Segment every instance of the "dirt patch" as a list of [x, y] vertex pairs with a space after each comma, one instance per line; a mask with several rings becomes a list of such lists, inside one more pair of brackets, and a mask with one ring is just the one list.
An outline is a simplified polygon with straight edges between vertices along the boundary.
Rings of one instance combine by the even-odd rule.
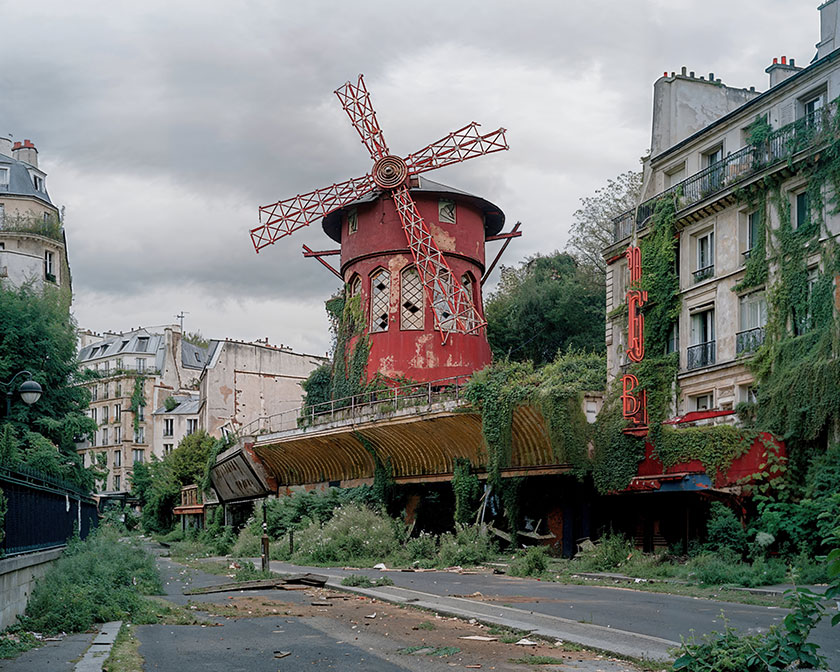
[[[196, 603], [192, 605], [213, 615], [234, 618], [277, 617], [311, 618], [316, 617], [333, 619], [354, 634], [382, 636], [394, 645], [394, 652], [408, 657], [415, 656], [438, 660], [449, 667], [503, 671], [526, 670], [602, 670], [635, 672], [640, 669], [628, 663], [562, 643], [547, 642], [530, 637], [536, 646], [517, 646], [516, 642], [526, 637], [526, 633], [485, 626], [477, 622], [448, 617], [414, 608], [386, 603], [374, 599], [327, 589], [312, 589], [305, 592], [306, 601], [293, 602], [256, 595], [232, 596], [222, 604]], [[534, 666], [515, 661], [533, 657], [546, 657], [561, 660], [563, 664]], [[464, 639], [464, 637], [480, 637], [480, 639]]]

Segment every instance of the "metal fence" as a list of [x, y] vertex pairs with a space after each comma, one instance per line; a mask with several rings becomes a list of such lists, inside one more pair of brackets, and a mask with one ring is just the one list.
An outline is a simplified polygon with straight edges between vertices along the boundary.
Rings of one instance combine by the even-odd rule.
[[96, 503], [89, 495], [67, 482], [28, 468], [10, 469], [0, 466], [0, 487], [6, 500], [7, 509], [4, 520], [5, 537], [0, 545], [0, 555], [12, 555], [62, 546], [76, 531], [83, 540], [97, 526], [98, 518]]
[[653, 214], [657, 202], [664, 197], [676, 198], [678, 210], [684, 209], [732, 186], [772, 165], [790, 160], [793, 155], [811, 146], [816, 146], [829, 140], [834, 129], [831, 123], [831, 116], [838, 105], [832, 103], [770, 133], [766, 139], [757, 144], [744, 147], [642, 203], [636, 209], [625, 212], [613, 219], [613, 242], [617, 242], [631, 235], [635, 224], [636, 229], [644, 228]]
[[463, 388], [471, 376], [454, 376], [423, 383], [414, 383], [374, 390], [310, 406], [303, 406], [269, 416], [258, 418], [232, 433], [237, 437], [285, 431], [339, 421], [355, 421], [372, 414], [381, 413], [390, 413], [409, 408], [421, 409], [436, 403], [448, 401], [459, 401], [462, 397]]

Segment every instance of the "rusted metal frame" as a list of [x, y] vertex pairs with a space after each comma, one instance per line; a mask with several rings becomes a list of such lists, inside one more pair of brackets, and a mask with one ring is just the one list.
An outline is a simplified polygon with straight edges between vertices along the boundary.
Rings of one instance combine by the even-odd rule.
[[377, 119], [376, 114], [371, 102], [369, 93], [365, 85], [363, 75], [360, 74], [356, 86], [348, 81], [344, 86], [336, 90], [335, 93], [370, 154], [371, 158], [375, 161], [389, 154], [389, 151]]
[[480, 285], [483, 286], [491, 274], [498, 262], [501, 258], [513, 238], [521, 236], [519, 229], [521, 225], [521, 222], [516, 222], [511, 232], [507, 234], [503, 234], [499, 236], [495, 236], [487, 238], [488, 241], [492, 239], [500, 239], [504, 237], [505, 241], [499, 250], [489, 268], [483, 275], [480, 281]]
[[480, 125], [475, 121], [466, 126], [433, 143], [418, 151], [408, 155], [405, 160], [410, 174], [416, 174], [463, 161], [490, 153], [509, 149], [505, 137], [506, 129], [502, 128], [487, 134], [482, 135], [478, 133], [477, 129]]
[[266, 215], [267, 221], [251, 230], [251, 237], [256, 251], [295, 231], [308, 225], [313, 221], [344, 205], [357, 199], [366, 194], [376, 186], [371, 175], [367, 174], [361, 177], [334, 184], [328, 187], [282, 200], [270, 205], [260, 207], [260, 221]]
[[312, 257], [314, 258], [337, 277], [343, 281], [343, 278], [340, 272], [327, 262], [322, 259], [321, 256], [322, 253], [315, 252], [311, 250], [307, 245], [303, 245], [304, 255], [306, 257]]
[[303, 257], [311, 257], [332, 256], [339, 255], [341, 251], [340, 249], [325, 250], [319, 251], [314, 251], [309, 248], [305, 245], [302, 245], [305, 250]]
[[[445, 342], [449, 333], [471, 333], [486, 325], [476, 309], [469, 294], [446, 262], [429, 229], [416, 207], [407, 186], [402, 185], [391, 192], [406, 235], [415, 264], [419, 270], [422, 282], [433, 310], [435, 326]], [[449, 309], [450, 315], [447, 319], [440, 314], [435, 295], [436, 289], [441, 293], [441, 297]], [[449, 328], [448, 324], [453, 324], [455, 328]]]
[[495, 235], [486, 237], [484, 242], [492, 242], [502, 240], [506, 240], [514, 238], [521, 237], [522, 233], [517, 231], [516, 232], [512, 232], [500, 234]]

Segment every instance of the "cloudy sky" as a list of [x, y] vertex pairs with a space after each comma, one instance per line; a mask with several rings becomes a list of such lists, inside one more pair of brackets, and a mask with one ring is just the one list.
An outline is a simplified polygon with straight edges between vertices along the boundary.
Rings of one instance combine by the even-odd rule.
[[332, 91], [363, 71], [391, 151], [403, 156], [475, 119], [487, 131], [506, 126], [510, 150], [430, 173], [431, 178], [481, 195], [503, 208], [510, 223], [522, 220], [524, 236], [510, 245], [505, 261], [510, 264], [536, 252], [563, 248], [577, 201], [622, 171], [637, 168], [649, 145], [652, 85], [657, 77], [684, 65], [700, 74], [712, 72], [730, 86], [766, 88], [765, 68], [775, 56], [795, 57], [803, 66], [813, 57], [819, 33], [818, 0], [461, 0], [410, 2], [365, 0], [116, 2], [42, 0], [34, 4], [0, 0], [0, 133], [36, 142], [53, 202], [66, 207], [66, 227], [75, 298], [73, 310], [80, 325], [97, 331], [172, 323], [177, 312], [188, 311], [185, 327], [210, 337], [263, 338], [319, 355], [330, 342], [322, 303], [337, 286], [334, 276], [300, 253], [302, 243], [320, 250], [334, 245], [315, 225], [255, 255], [247, 232], [258, 223], [257, 206], [368, 172], [371, 162]]

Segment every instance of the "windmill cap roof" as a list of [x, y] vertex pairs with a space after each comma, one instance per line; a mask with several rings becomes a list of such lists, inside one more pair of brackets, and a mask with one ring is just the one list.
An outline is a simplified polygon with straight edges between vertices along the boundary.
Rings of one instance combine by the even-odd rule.
[[[505, 216], [499, 207], [480, 197], [428, 179], [417, 175], [418, 186], [411, 186], [410, 192], [451, 198], [457, 202], [466, 203], [475, 207], [483, 213], [485, 220], [485, 236], [490, 236], [498, 234], [504, 226]], [[340, 235], [342, 216], [345, 211], [358, 205], [375, 202], [383, 194], [383, 190], [375, 189], [357, 200], [329, 213], [322, 219], [322, 227], [325, 233], [336, 242], [341, 243]]]

